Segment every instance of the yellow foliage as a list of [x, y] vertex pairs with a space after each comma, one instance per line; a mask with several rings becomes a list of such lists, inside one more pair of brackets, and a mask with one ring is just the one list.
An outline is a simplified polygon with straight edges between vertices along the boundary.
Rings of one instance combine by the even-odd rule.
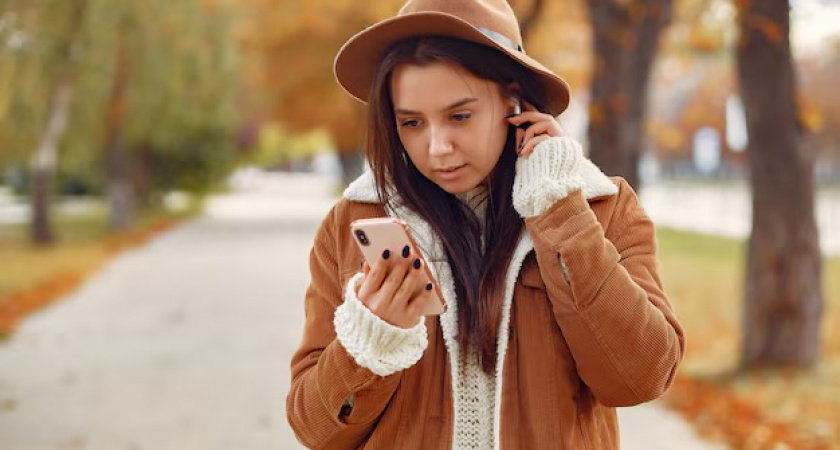
[[260, 128], [257, 146], [249, 159], [252, 163], [265, 167], [271, 167], [289, 161], [298, 161], [310, 158], [322, 150], [331, 146], [330, 137], [324, 130], [315, 130], [304, 133], [293, 133], [281, 124], [275, 123], [268, 123]]
[[377, 21], [394, 14], [403, 2], [394, 0], [384, 0], [360, 3], [347, 0], [312, 0], [305, 2], [286, 0], [273, 1], [261, 0], [238, 0], [242, 17], [236, 29], [236, 37], [244, 51], [245, 57], [243, 73], [246, 90], [254, 93], [246, 107], [271, 120], [283, 124], [291, 130], [302, 132], [314, 129], [327, 129], [342, 152], [359, 149], [364, 124], [364, 114], [359, 112], [360, 105], [341, 89], [333, 77], [332, 65], [335, 54], [348, 37]]
[[800, 122], [807, 132], [814, 133], [819, 132], [825, 125], [825, 117], [820, 107], [814, 101], [809, 101], [802, 96], [798, 97], [798, 107], [797, 109], [799, 122]]

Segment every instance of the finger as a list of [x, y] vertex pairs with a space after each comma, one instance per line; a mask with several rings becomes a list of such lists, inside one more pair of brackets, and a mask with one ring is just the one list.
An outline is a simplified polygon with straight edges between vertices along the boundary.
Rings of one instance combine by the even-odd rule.
[[382, 284], [389, 272], [388, 268], [390, 263], [388, 259], [383, 256], [374, 261], [373, 266], [369, 266], [367, 262], [366, 263], [370, 269], [366, 275], [362, 285], [358, 293], [359, 299], [364, 302], [368, 297], [370, 295], [380, 290]]
[[516, 126], [523, 124], [521, 123], [531, 122], [533, 123], [547, 121], [554, 121], [553, 116], [543, 113], [536, 111], [525, 111], [517, 115], [511, 117], [507, 119], [510, 123]]
[[390, 269], [390, 271], [381, 284], [378, 294], [382, 296], [383, 299], [387, 299], [385, 303], [390, 305], [396, 292], [399, 288], [409, 268], [410, 260], [401, 257], [396, 259]]
[[544, 122], [540, 122], [529, 127], [526, 131], [524, 138], [524, 142], [526, 143], [535, 136], [540, 135], [547, 134], [547, 132], [550, 127], [550, 125]]
[[436, 304], [440, 302], [435, 291], [432, 283], [423, 277], [419, 290], [415, 291], [407, 306], [409, 314], [420, 315], [425, 315], [436, 309]]
[[552, 136], [558, 137], [563, 135], [563, 131], [558, 122], [549, 116], [541, 118], [523, 122], [516, 127], [519, 128], [530, 129], [537, 126], [540, 131], [536, 134], [548, 134]]
[[523, 140], [518, 150], [519, 156], [523, 156], [523, 151], [526, 147], [529, 142], [536, 136], [543, 135], [542, 130], [542, 126], [535, 126], [537, 125], [531, 127], [525, 131], [525, 135], [523, 136]]
[[429, 278], [424, 273], [418, 277], [413, 289], [412, 295], [410, 300], [409, 298], [409, 303], [424, 295], [428, 295], [434, 288], [433, 284]]
[[514, 146], [517, 153], [518, 154], [519, 154], [523, 146], [524, 142], [525, 130], [517, 128], [515, 130], [515, 139]]
[[535, 147], [540, 143], [551, 138], [545, 134], [541, 134], [527, 141], [522, 151], [521, 152], [520, 156], [526, 156], [532, 153]]
[[413, 262], [401, 284], [395, 293], [392, 307], [404, 313], [405, 310], [409, 302], [414, 295], [416, 289], [424, 273], [423, 268], [423, 261], [419, 258], [414, 258]]

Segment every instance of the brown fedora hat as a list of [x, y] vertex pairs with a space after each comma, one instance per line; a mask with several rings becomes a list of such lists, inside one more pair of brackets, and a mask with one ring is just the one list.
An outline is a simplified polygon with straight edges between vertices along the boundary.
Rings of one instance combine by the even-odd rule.
[[335, 58], [334, 71], [337, 80], [347, 92], [363, 102], [367, 102], [371, 82], [388, 48], [398, 41], [417, 36], [447, 36], [473, 42], [497, 49], [535, 73], [547, 96], [547, 100], [554, 114], [560, 114], [569, 104], [569, 88], [567, 83], [549, 69], [525, 54], [518, 22], [511, 7], [506, 0], [408, 0], [396, 16], [373, 25], [351, 37], [342, 47]]

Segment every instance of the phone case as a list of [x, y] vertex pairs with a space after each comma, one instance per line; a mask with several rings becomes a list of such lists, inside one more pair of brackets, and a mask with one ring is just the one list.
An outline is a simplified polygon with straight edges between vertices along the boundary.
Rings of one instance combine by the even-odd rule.
[[[407, 244], [412, 250], [414, 255], [423, 260], [422, 256], [410, 233], [407, 225], [403, 220], [395, 218], [359, 219], [351, 223], [351, 233], [366, 261], [375, 261], [382, 256], [383, 251], [388, 248], [395, 257], [401, 257], [401, 251]], [[446, 311], [446, 305], [440, 290], [424, 260], [423, 269], [428, 281], [432, 283], [434, 292], [439, 302], [440, 306], [428, 311], [424, 311], [424, 315], [438, 315]]]

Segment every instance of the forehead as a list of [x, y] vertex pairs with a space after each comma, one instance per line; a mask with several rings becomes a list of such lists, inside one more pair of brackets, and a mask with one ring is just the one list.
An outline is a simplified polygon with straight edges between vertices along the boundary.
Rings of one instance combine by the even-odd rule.
[[436, 110], [464, 98], [474, 97], [480, 99], [491, 98], [494, 94], [500, 96], [499, 90], [495, 82], [476, 77], [465, 69], [457, 65], [443, 62], [437, 62], [422, 66], [409, 64], [402, 64], [395, 69], [391, 78], [390, 91], [395, 108], [423, 111], [427, 109]]

